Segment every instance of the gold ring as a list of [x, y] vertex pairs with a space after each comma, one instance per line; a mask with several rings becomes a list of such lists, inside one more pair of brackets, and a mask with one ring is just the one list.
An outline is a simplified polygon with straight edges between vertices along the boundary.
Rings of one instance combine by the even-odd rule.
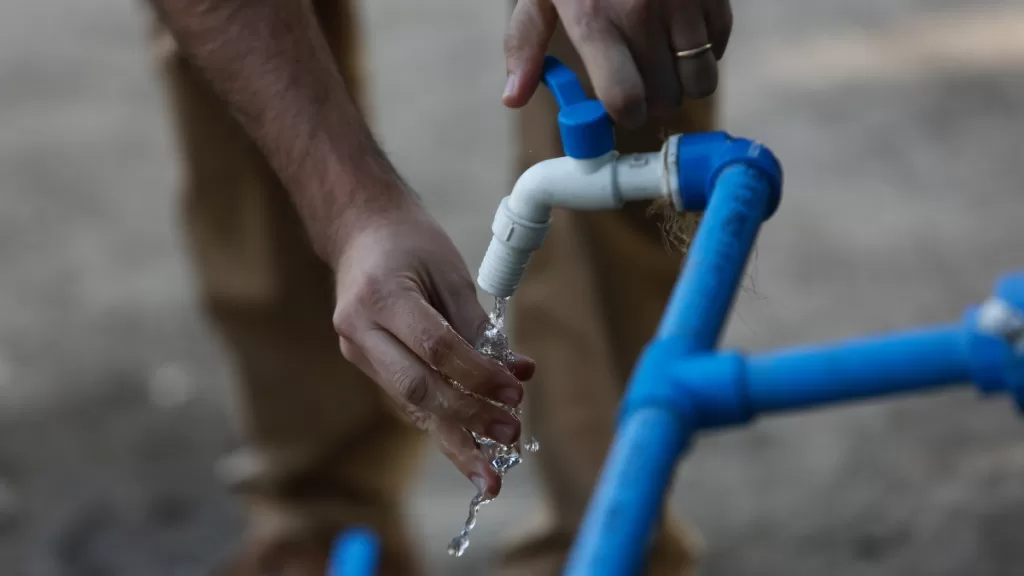
[[675, 57], [678, 59], [683, 59], [692, 58], [701, 55], [706, 52], [712, 49], [713, 45], [709, 43], [707, 44], [696, 48], [685, 50], [675, 52]]

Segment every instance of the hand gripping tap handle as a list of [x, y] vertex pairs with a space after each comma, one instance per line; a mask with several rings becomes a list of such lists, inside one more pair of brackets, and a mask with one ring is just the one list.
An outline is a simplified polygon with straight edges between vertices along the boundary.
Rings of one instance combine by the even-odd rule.
[[729, 166], [742, 164], [760, 173], [769, 180], [768, 214], [778, 205], [782, 171], [773, 155], [763, 146], [750, 140], [734, 138], [723, 132], [671, 135], [658, 151], [625, 155], [615, 153], [614, 125], [601, 102], [587, 97], [575, 74], [555, 58], [547, 57], [544, 66], [544, 81], [559, 105], [558, 121], [565, 157], [544, 160], [527, 169], [518, 179], [511, 193], [501, 201], [492, 223], [493, 236], [480, 266], [477, 283], [486, 292], [498, 297], [510, 297], [518, 287], [532, 252], [540, 248], [551, 222], [551, 210], [556, 207], [574, 210], [615, 210], [630, 202], [667, 198], [678, 211], [705, 211], [712, 195], [712, 186]]

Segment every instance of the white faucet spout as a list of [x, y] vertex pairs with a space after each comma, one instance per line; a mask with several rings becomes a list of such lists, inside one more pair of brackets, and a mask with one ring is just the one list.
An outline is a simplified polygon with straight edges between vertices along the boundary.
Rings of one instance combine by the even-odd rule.
[[673, 197], [678, 187], [675, 168], [674, 141], [670, 140], [660, 152], [619, 156], [615, 151], [595, 158], [581, 159], [562, 157], [541, 162], [526, 170], [516, 183], [511, 194], [502, 200], [492, 225], [493, 237], [480, 268], [478, 283], [483, 290], [495, 296], [510, 297], [518, 286], [531, 253], [540, 247], [550, 223], [551, 210], [555, 207], [586, 211], [619, 209], [626, 201]]

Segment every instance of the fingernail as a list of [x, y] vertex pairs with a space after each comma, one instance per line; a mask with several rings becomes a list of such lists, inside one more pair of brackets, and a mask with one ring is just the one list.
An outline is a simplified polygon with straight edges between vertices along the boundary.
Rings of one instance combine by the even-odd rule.
[[522, 399], [522, 389], [517, 387], [509, 387], [500, 389], [497, 394], [499, 402], [500, 402], [510, 407], [514, 407], [518, 406]]
[[508, 75], [506, 84], [503, 93], [503, 97], [507, 97], [511, 95], [514, 91], [516, 86], [516, 77], [515, 73], [510, 72]]
[[506, 423], [498, 422], [490, 425], [489, 430], [489, 434], [492, 438], [494, 440], [507, 445], [512, 444], [515, 440], [515, 427]]
[[474, 475], [470, 477], [471, 481], [477, 489], [479, 494], [484, 495], [486, 492], [486, 481], [484, 477], [480, 475]]
[[531, 357], [516, 353], [512, 353], [513, 363], [523, 363], [536, 364], [535, 360]]

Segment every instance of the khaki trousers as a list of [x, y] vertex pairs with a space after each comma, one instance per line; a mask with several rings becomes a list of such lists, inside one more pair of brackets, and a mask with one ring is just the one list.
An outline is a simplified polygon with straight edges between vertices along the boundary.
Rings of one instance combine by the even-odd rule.
[[[170, 94], [183, 168], [183, 220], [207, 315], [224, 340], [237, 370], [239, 418], [248, 448], [233, 459], [231, 484], [247, 501], [253, 538], [276, 539], [328, 534], [352, 524], [373, 525], [384, 541], [384, 573], [406, 576], [419, 572], [402, 519], [405, 491], [417, 468], [424, 443], [420, 433], [395, 414], [377, 386], [341, 356], [331, 323], [333, 292], [331, 272], [314, 254], [285, 191], [263, 158], [162, 30], [156, 29], [160, 63]], [[503, 574], [541, 576], [559, 574], [613, 434], [615, 410], [632, 365], [655, 328], [681, 263], [681, 256], [667, 249], [645, 205], [607, 213], [558, 212], [543, 248], [535, 255], [521, 289], [513, 299], [514, 346], [537, 361], [538, 371], [527, 392], [528, 428], [543, 444], [536, 457], [553, 518], [552, 525], [508, 551], [499, 566]], [[360, 99], [366, 76], [353, 6], [344, 0], [316, 0], [321, 20], [351, 91]], [[562, 154], [553, 99], [542, 89], [519, 116], [519, 169]], [[617, 134], [618, 150], [628, 152], [659, 150], [664, 134], [711, 130], [715, 114], [713, 101], [690, 102], [669, 122]], [[677, 526], [666, 520], [652, 549], [649, 575], [689, 574], [695, 553]], [[582, 75], [583, 66], [560, 30], [550, 50]]]

